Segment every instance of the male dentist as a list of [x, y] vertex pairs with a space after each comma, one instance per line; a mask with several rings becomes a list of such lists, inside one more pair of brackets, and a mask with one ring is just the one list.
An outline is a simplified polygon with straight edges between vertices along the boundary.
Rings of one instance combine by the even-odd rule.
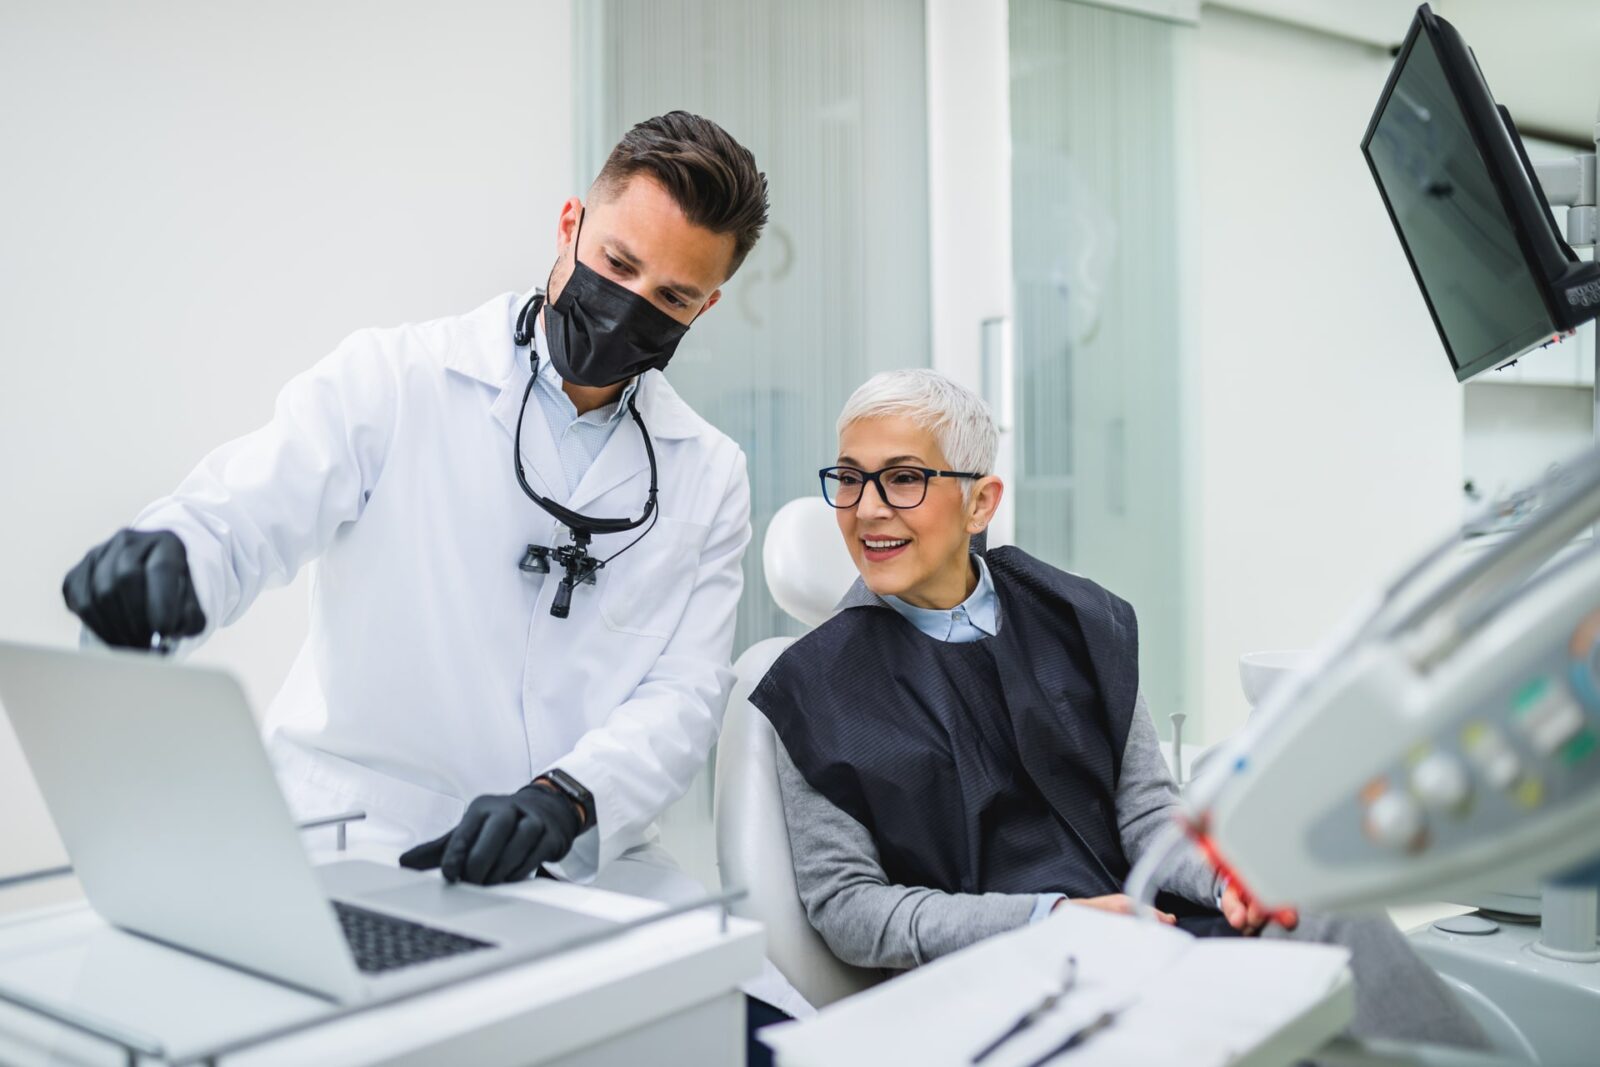
[[542, 866], [576, 882], [594, 880], [646, 896], [682, 896], [686, 879], [653, 841], [653, 820], [687, 789], [719, 731], [750, 521], [746, 460], [736, 444], [693, 412], [661, 375], [684, 332], [709, 309], [759, 237], [767, 216], [766, 181], [750, 152], [708, 119], [675, 111], [637, 124], [616, 147], [586, 195], [561, 205], [548, 293], [503, 294], [467, 314], [416, 325], [359, 331], [283, 389], [271, 423], [212, 452], [176, 489], [86, 556], [64, 579], [66, 605], [105, 643], [139, 649], [205, 635], [239, 618], [263, 589], [288, 582], [306, 562], [316, 563], [309, 635], [267, 717], [268, 746], [291, 804], [302, 815], [362, 808], [368, 817], [351, 832], [447, 879], [489, 884], [525, 878]]

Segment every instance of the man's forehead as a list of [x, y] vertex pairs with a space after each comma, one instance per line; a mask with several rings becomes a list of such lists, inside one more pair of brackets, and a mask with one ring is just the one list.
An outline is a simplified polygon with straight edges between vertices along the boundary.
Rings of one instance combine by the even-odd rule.
[[[718, 234], [691, 222], [677, 203], [657, 181], [638, 174], [618, 189], [593, 189], [585, 209], [587, 219], [592, 220], [595, 238], [606, 244], [608, 250], [637, 269], [665, 276], [670, 275], [686, 293], [690, 290], [701, 297], [724, 282], [736, 243], [732, 234]], [[589, 237], [590, 223], [585, 222], [585, 237]]]

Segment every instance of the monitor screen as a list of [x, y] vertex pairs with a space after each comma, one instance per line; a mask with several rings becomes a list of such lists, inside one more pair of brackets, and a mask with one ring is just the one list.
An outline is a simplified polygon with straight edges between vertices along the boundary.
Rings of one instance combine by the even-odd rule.
[[[1363, 146], [1457, 375], [1461, 381], [1549, 340], [1556, 331], [1528, 253], [1522, 245], [1457, 93], [1448, 79], [1436, 43], [1418, 16]], [[1527, 175], [1515, 174], [1509, 179], [1528, 183]]]

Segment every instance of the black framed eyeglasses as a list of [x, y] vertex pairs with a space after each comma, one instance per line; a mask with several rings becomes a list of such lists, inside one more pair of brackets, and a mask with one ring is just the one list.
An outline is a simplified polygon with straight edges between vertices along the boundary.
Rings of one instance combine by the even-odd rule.
[[851, 466], [834, 466], [821, 469], [819, 473], [824, 497], [827, 503], [837, 509], [853, 508], [859, 503], [866, 484], [873, 483], [885, 505], [897, 509], [917, 508], [925, 500], [930, 479], [938, 477], [961, 478], [981, 478], [982, 474], [969, 472], [945, 471], [922, 467], [896, 465], [869, 472]]

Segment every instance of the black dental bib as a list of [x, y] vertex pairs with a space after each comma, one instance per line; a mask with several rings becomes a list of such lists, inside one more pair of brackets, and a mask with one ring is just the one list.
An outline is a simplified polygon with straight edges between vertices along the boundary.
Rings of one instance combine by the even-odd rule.
[[[858, 584], [836, 615], [784, 651], [749, 699], [768, 716], [796, 766], [813, 788], [870, 830], [890, 881], [955, 893], [1059, 893], [1082, 898], [1120, 892], [1129, 870], [1116, 822], [1115, 796], [1138, 689], [1137, 620], [1129, 604], [1088, 580], [1049, 566], [1007, 546], [984, 555], [999, 599], [1000, 632], [980, 641], [956, 644], [930, 638]], [[1211, 916], [1216, 913], [1164, 897], [1161, 903]]]

